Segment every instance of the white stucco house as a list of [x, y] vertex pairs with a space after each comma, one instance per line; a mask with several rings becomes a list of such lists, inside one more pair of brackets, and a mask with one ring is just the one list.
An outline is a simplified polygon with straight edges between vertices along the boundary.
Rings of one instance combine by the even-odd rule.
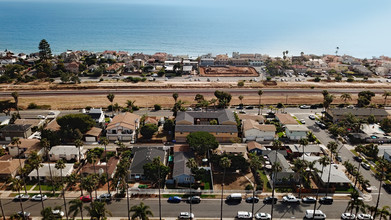
[[84, 158], [83, 150], [83, 146], [80, 147], [80, 154], [81, 158], [79, 158], [79, 148], [73, 145], [59, 145], [57, 146], [53, 146], [49, 152], [49, 157], [50, 161], [56, 161], [62, 159], [66, 160], [67, 161], [74, 160], [78, 161], [82, 158]]
[[140, 118], [141, 117], [137, 115], [132, 113], [126, 112], [127, 113], [120, 114], [115, 116], [112, 120], [107, 126], [106, 131], [107, 129], [106, 137], [107, 135], [108, 140], [113, 141], [130, 141], [135, 140], [136, 132], [135, 132], [139, 126]]
[[307, 133], [309, 130], [306, 126], [302, 125], [286, 125], [285, 128], [285, 132], [287, 137], [291, 140], [299, 140], [307, 137]]
[[[50, 164], [50, 169], [49, 171], [49, 165], [48, 163], [44, 163], [41, 165], [43, 166], [38, 169], [40, 179], [43, 180], [50, 179], [50, 172], [51, 169], [51, 174], [53, 178], [57, 177], [61, 177], [61, 171], [63, 177], [70, 176], [73, 171], [73, 163], [65, 163], [65, 168], [61, 170], [55, 168], [55, 164], [53, 163]], [[30, 180], [37, 180], [38, 178], [37, 172], [34, 168], [28, 176]]]
[[256, 142], [270, 141], [274, 140], [275, 136], [276, 128], [274, 125], [270, 124], [260, 124], [257, 122], [253, 120], [244, 120], [243, 123], [243, 140], [246, 141], [258, 141]]

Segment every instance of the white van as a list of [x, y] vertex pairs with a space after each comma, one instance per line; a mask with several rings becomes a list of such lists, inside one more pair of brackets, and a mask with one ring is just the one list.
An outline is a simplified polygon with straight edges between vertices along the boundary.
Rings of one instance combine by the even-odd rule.
[[235, 216], [239, 219], [247, 219], [252, 218], [252, 214], [251, 212], [243, 211], [238, 211], [237, 216]]
[[314, 210], [306, 210], [305, 214], [305, 218], [308, 219], [313, 219], [311, 218], [318, 219], [326, 219], [326, 215], [320, 210], [315, 210], [315, 217], [314, 214]]

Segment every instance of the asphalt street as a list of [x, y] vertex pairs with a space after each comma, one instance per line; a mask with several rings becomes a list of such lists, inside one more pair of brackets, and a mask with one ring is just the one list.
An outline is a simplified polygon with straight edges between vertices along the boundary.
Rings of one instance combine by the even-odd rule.
[[[306, 210], [313, 209], [314, 204], [285, 204], [278, 202], [274, 207], [274, 217], [279, 218], [303, 218]], [[192, 211], [196, 217], [205, 218], [215, 218], [220, 216], [220, 200], [216, 199], [205, 199], [199, 204], [192, 204]], [[162, 198], [162, 217], [177, 217], [180, 212], [189, 212], [190, 208], [189, 204], [185, 202], [177, 203], [168, 203], [166, 199]], [[343, 201], [335, 200], [332, 205], [319, 205], [319, 209], [323, 211], [328, 218], [338, 219], [342, 213], [346, 211], [347, 205], [347, 200]], [[251, 212], [252, 204], [244, 202], [237, 205], [229, 205], [224, 203], [223, 210], [223, 218], [231, 218], [235, 217], [238, 211], [247, 211]], [[125, 198], [118, 201], [113, 201], [107, 204], [107, 207], [114, 217], [127, 217], [127, 202]], [[158, 199], [150, 199], [146, 200], [136, 199], [130, 199], [130, 207], [138, 204], [142, 202], [149, 206], [155, 217], [159, 215], [159, 204]], [[26, 201], [22, 203], [25, 211], [30, 212], [32, 216], [40, 216], [41, 206], [41, 202]], [[20, 203], [10, 200], [2, 200], [6, 216], [8, 216], [20, 210]], [[266, 205], [261, 202], [256, 204], [255, 203], [254, 213], [261, 212], [270, 213], [271, 208], [270, 204]], [[63, 205], [63, 200], [59, 198], [60, 199], [51, 199], [44, 201], [45, 207], [49, 206], [54, 207]], [[87, 212], [83, 212], [83, 215], [86, 216]], [[89, 203], [85, 203], [87, 206]]]

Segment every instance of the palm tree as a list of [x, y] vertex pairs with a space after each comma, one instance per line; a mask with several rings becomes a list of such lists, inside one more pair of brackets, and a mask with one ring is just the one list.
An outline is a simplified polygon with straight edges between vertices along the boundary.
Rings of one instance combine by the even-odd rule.
[[387, 171], [390, 167], [389, 163], [384, 158], [384, 154], [383, 156], [378, 162], [376, 166], [376, 170], [381, 172], [377, 172], [377, 176], [376, 176], [379, 181], [379, 189], [378, 196], [376, 204], [375, 215], [376, 215], [379, 204], [381, 193], [382, 183], [384, 179], [385, 181], [386, 176], [385, 171]]
[[214, 110], [215, 112], [216, 110], [216, 105], [217, 99], [216, 98], [212, 98], [209, 102], [211, 104], [213, 104]]
[[[87, 159], [88, 163], [92, 164], [93, 166], [94, 171], [94, 175], [96, 175], [96, 163], [98, 159], [98, 155], [97, 155], [92, 151], [88, 151], [87, 155]], [[97, 192], [95, 187], [95, 199], [97, 196]]]
[[299, 189], [299, 193], [298, 197], [300, 198], [301, 194], [302, 183], [302, 179], [304, 178], [307, 165], [306, 161], [298, 159], [297, 159], [295, 160], [294, 161], [294, 169], [297, 174], [298, 172], [299, 178], [299, 184], [300, 188]]
[[178, 93], [173, 93], [172, 96], [174, 100], [175, 104], [176, 103], [179, 96]]
[[299, 169], [300, 177], [299, 181], [300, 183], [299, 182], [300, 187], [299, 191], [299, 195], [298, 195], [300, 199], [302, 186], [302, 178], [304, 175], [303, 176], [305, 169], [305, 164], [304, 155], [305, 151], [304, 150], [305, 146], [309, 145], [308, 144], [308, 140], [307, 138], [303, 138], [299, 140], [299, 144], [301, 145], [303, 149], [302, 154], [302, 159], [303, 169]]
[[14, 91], [16, 92], [12, 92], [11, 95], [14, 99], [15, 105], [16, 111], [17, 109], [17, 114], [19, 115], [18, 100], [19, 96], [18, 92]]
[[[322, 179], [324, 171], [324, 168], [328, 165], [329, 161], [329, 158], [326, 156], [324, 156], [322, 157], [318, 160], [318, 162], [321, 166], [322, 165], [321, 173], [320, 178], [321, 179]], [[319, 185], [317, 188], [315, 203], [314, 206], [314, 212], [315, 214], [318, 199], [319, 197]], [[314, 220], [314, 215], [313, 218]]]
[[153, 216], [153, 215], [152, 211], [151, 211], [149, 206], [145, 205], [142, 201], [139, 205], [135, 205], [131, 207], [130, 212], [134, 212], [131, 217], [133, 219], [139, 218], [140, 219], [145, 220], [149, 220], [149, 217], [147, 216]]
[[[13, 192], [14, 191], [18, 191], [18, 195], [20, 195], [20, 190], [21, 190], [23, 186], [21, 185], [23, 184], [21, 179], [19, 178], [10, 178], [9, 181], [11, 184]], [[22, 213], [24, 213], [24, 210], [22, 202], [22, 198], [20, 196], [19, 201]], [[5, 217], [4, 213], [3, 216], [4, 217]]]
[[239, 97], [238, 97], [241, 102], [241, 105], [243, 105], [243, 102], [242, 101], [244, 97], [243, 95], [239, 95]]
[[42, 217], [42, 220], [55, 220], [57, 219], [54, 215], [52, 211], [52, 208], [51, 207], [47, 207], [44, 209], [42, 209], [40, 213]]
[[17, 137], [13, 137], [11, 143], [11, 145], [16, 145], [16, 146], [18, 150], [19, 169], [21, 171], [20, 174], [21, 174], [21, 178], [23, 181], [24, 188], [25, 192], [26, 195], [27, 193], [27, 189], [25, 180], [24, 176], [23, 167], [22, 167], [20, 151], [19, 144], [21, 144], [21, 142], [19, 138]]
[[325, 196], [327, 197], [329, 189], [330, 178], [331, 174], [331, 169], [333, 158], [333, 154], [336, 152], [338, 145], [336, 142], [329, 142], [326, 147], [329, 149], [330, 153], [330, 161], [328, 177], [327, 185], [326, 190], [326, 194]]
[[[191, 169], [191, 173], [193, 173], [193, 170], [197, 168], [198, 168], [198, 166], [195, 160], [193, 159], [195, 158], [190, 158], [186, 163], [186, 167], [190, 169]], [[193, 203], [192, 199], [191, 195], [192, 197], [192, 179], [190, 178], [189, 184], [189, 188], [190, 202], [189, 200], [190, 213], [192, 213], [192, 203]], [[160, 181], [159, 183], [159, 197], [160, 195]], [[190, 214], [190, 219], [192, 219], [191, 215]], [[160, 180], [160, 175], [159, 178]]]
[[346, 104], [347, 104], [347, 100], [351, 101], [352, 99], [351, 95], [348, 93], [343, 93], [340, 97], [345, 103]]
[[[39, 172], [39, 168], [42, 167], [42, 159], [40, 155], [35, 151], [33, 151], [29, 156], [28, 161], [31, 168], [36, 169], [38, 181], [39, 187], [40, 195], [42, 195], [41, 182]], [[44, 205], [43, 199], [41, 199], [42, 210], [43, 209], [45, 208]]]
[[223, 212], [223, 199], [224, 189], [224, 185], [226, 170], [227, 168], [231, 167], [231, 161], [228, 157], [224, 157], [220, 159], [220, 167], [224, 169], [222, 181], [222, 185], [220, 186], [222, 186], [221, 199], [221, 208], [220, 219], [222, 220]]
[[61, 159], [56, 162], [55, 167], [58, 170], [60, 170], [61, 179], [61, 183], [63, 188], [62, 189], [62, 194], [63, 198], [64, 206], [66, 217], [67, 220], [68, 220], [67, 206], [65, 195], [65, 190], [63, 178], [63, 170], [66, 166], [64, 161]]
[[80, 163], [81, 157], [81, 148], [83, 145], [83, 143], [81, 139], [76, 139], [74, 142], [75, 146], [77, 147], [79, 152], [79, 156], [78, 160]]
[[258, 115], [262, 114], [261, 113], [260, 111], [261, 107], [261, 96], [263, 95], [263, 91], [262, 90], [258, 90], [259, 101], [258, 108]]
[[52, 188], [53, 195], [55, 195], [55, 190], [53, 178], [51, 169], [49, 157], [50, 143], [46, 138], [42, 138], [44, 139], [41, 139], [40, 144], [42, 148], [43, 148], [45, 152], [45, 156], [47, 160], [49, 171], [50, 176], [50, 180]]
[[391, 96], [391, 92], [389, 91], [384, 91], [383, 95], [382, 95], [384, 98], [384, 106], [386, 106], [386, 103], [388, 96]]
[[[113, 93], [109, 93], [107, 96], [107, 98], [110, 102], [111, 103], [111, 107], [113, 107], [113, 103], [115, 96]], [[114, 116], [114, 111], [112, 108], [112, 116]]]
[[103, 137], [100, 140], [100, 142], [103, 146], [104, 144], [105, 160], [106, 162], [105, 169], [108, 180], [107, 179], [108, 189], [108, 194], [110, 194], [110, 181], [108, 171], [108, 166], [107, 149], [107, 145], [109, 144], [109, 140], [107, 138]]
[[100, 202], [96, 200], [91, 203], [91, 206], [85, 206], [84, 208], [88, 213], [89, 216], [91, 216], [91, 219], [95, 219], [98, 220], [102, 219], [106, 219], [106, 214], [109, 214], [107, 215], [112, 216], [112, 214], [106, 207], [104, 202]]
[[388, 206], [383, 206], [381, 210], [379, 210], [380, 215], [379, 219], [381, 220], [383, 216], [385, 217], [389, 217], [391, 215], [390, 211], [390, 207]]
[[282, 168], [279, 162], [277, 162], [277, 152], [282, 146], [282, 142], [278, 140], [274, 140], [272, 144], [273, 148], [275, 151], [275, 161], [273, 162], [272, 169], [272, 199], [271, 214], [271, 218], [273, 218], [274, 200], [275, 187], [275, 183], [277, 179], [278, 172], [280, 172]]
[[[262, 161], [260, 157], [255, 154], [250, 154], [250, 167], [254, 174], [255, 173], [262, 168]], [[253, 198], [255, 197], [256, 186], [256, 182], [255, 177], [257, 175], [254, 175], [253, 193]], [[252, 216], [254, 216], [254, 211], [255, 199], [252, 200]]]
[[69, 202], [70, 206], [69, 209], [69, 213], [67, 214], [71, 215], [72, 213], [72, 217], [75, 218], [78, 214], [80, 210], [81, 218], [83, 220], [83, 203], [79, 198], [75, 198], [77, 199], [74, 199]]
[[96, 174], [90, 174], [83, 178], [82, 177], [81, 183], [81, 187], [88, 192], [91, 198], [92, 198], [92, 193], [95, 189], [95, 198], [97, 198], [97, 194], [96, 190], [98, 182]]

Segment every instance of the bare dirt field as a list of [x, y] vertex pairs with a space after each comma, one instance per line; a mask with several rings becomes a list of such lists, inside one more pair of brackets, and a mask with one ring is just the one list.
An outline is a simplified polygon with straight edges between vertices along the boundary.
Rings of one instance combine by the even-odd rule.
[[225, 66], [223, 67], [200, 67], [200, 74], [201, 76], [210, 77], [243, 77], [245, 76], [250, 77], [254, 76], [255, 77], [259, 75], [255, 69], [251, 67], [241, 67], [229, 66]]
[[[241, 174], [233, 173], [226, 173], [225, 179], [224, 190], [244, 190], [247, 185], [251, 184], [245, 176]], [[213, 184], [214, 190], [221, 190], [221, 186], [223, 175], [222, 173], [215, 173], [213, 174], [214, 186]], [[252, 181], [255, 181], [251, 172], [250, 172], [245, 175]]]

